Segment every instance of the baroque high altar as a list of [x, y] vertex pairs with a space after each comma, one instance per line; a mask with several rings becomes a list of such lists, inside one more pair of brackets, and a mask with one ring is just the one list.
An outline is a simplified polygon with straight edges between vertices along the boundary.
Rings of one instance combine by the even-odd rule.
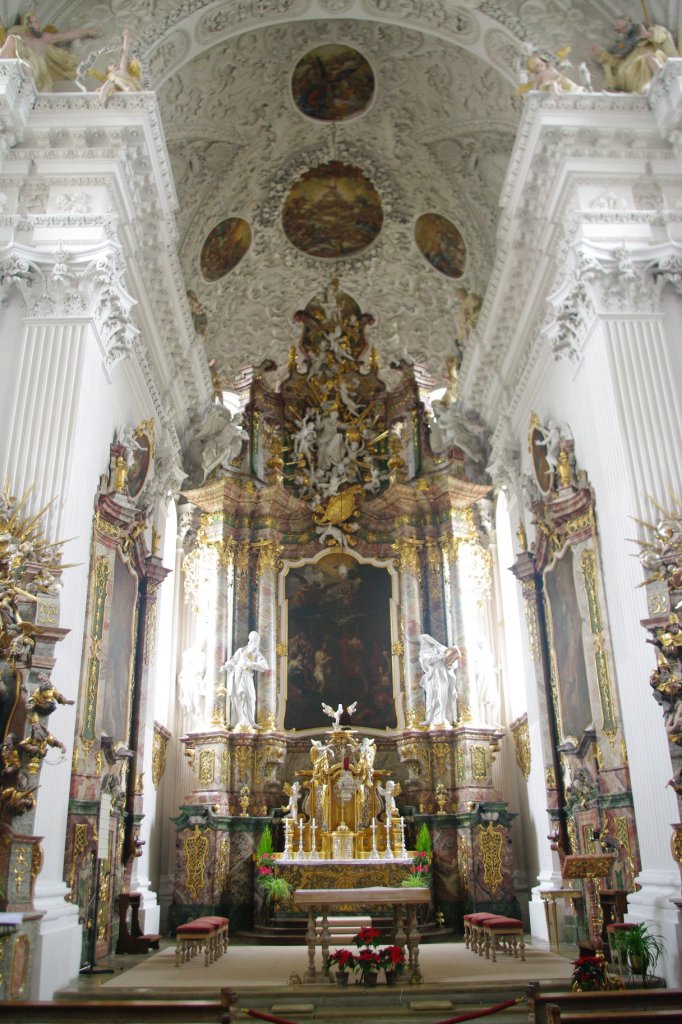
[[[187, 794], [178, 814], [175, 877], [169, 924], [173, 926], [207, 907], [224, 907], [236, 928], [252, 923], [255, 905], [253, 851], [266, 825], [271, 824], [291, 881], [313, 887], [400, 884], [419, 827], [426, 822], [433, 840], [435, 904], [453, 925], [468, 906], [518, 913], [512, 880], [511, 815], [493, 784], [493, 767], [501, 736], [486, 498], [476, 426], [454, 414], [457, 367], [435, 417], [424, 401], [430, 385], [413, 365], [401, 362], [384, 375], [366, 333], [374, 320], [334, 283], [295, 316], [302, 333], [280, 381], [268, 362], [244, 374], [240, 381], [241, 421], [216, 403], [204, 430], [184, 513], [185, 650], [178, 684], [188, 733], [181, 739], [189, 768]], [[428, 700], [419, 642], [423, 633], [457, 654], [455, 693]], [[251, 705], [234, 666], [241, 652], [257, 651]]]

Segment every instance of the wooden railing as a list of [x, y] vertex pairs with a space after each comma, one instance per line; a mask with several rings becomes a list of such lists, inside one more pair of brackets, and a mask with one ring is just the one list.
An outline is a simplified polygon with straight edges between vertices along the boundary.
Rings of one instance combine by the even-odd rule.
[[527, 989], [529, 1024], [584, 1024], [597, 1024], [609, 1021], [625, 1024], [642, 1021], [673, 1021], [682, 1023], [682, 990], [660, 988], [654, 989], [628, 988], [606, 991], [581, 992], [565, 991], [541, 991], [537, 982], [532, 982]]

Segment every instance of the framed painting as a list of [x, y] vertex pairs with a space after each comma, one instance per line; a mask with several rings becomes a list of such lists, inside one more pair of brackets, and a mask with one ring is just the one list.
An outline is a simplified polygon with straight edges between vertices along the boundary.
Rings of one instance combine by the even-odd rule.
[[138, 576], [117, 550], [114, 561], [106, 637], [106, 657], [104, 661], [102, 675], [102, 702], [101, 731], [116, 742], [120, 741], [128, 743], [130, 728], [129, 718], [133, 679], [137, 612]]
[[392, 647], [396, 622], [395, 571], [385, 565], [361, 560], [348, 552], [334, 551], [312, 560], [287, 565], [280, 578], [280, 599], [283, 633], [287, 638], [287, 655], [282, 680], [285, 702], [284, 729], [319, 729], [330, 725], [330, 720], [322, 710], [322, 703], [332, 706], [358, 704], [352, 719], [352, 726], [381, 730], [397, 726]]
[[591, 704], [584, 640], [584, 631], [589, 629], [589, 623], [585, 621], [579, 599], [575, 573], [575, 556], [573, 548], [569, 545], [544, 573], [544, 583], [546, 599], [548, 636], [551, 650], [552, 679], [556, 686], [559, 708], [559, 730], [562, 740], [570, 738], [579, 741], [584, 732], [592, 725], [594, 716]]

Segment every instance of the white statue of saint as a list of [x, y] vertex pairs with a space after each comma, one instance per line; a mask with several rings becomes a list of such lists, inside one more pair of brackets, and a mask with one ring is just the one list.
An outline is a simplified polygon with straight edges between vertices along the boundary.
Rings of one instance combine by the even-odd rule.
[[134, 427], [130, 425], [125, 425], [116, 429], [115, 437], [115, 444], [126, 447], [125, 460], [128, 468], [131, 469], [135, 460], [135, 452], [139, 450], [143, 450], [143, 446], [139, 442], [136, 436]]
[[190, 729], [200, 729], [205, 724], [203, 720], [203, 701], [206, 695], [205, 680], [207, 664], [206, 649], [206, 639], [197, 641], [183, 652], [181, 662], [181, 669], [178, 675], [179, 697], [181, 705], [187, 717]]
[[489, 725], [499, 725], [499, 712], [500, 708], [498, 682], [499, 667], [496, 665], [493, 653], [490, 647], [483, 638], [479, 638], [476, 643], [473, 658], [473, 662], [475, 694], [478, 711], [481, 721]]
[[546, 427], [540, 424], [538, 428], [542, 438], [536, 442], [536, 446], [545, 447], [545, 456], [550, 472], [554, 473], [557, 469], [560, 450], [560, 445], [561, 437], [559, 428], [553, 420], [549, 420]]
[[227, 671], [226, 692], [228, 716], [229, 721], [230, 702], [234, 711], [235, 722], [234, 729], [242, 728], [258, 729], [255, 718], [256, 710], [256, 693], [254, 679], [254, 672], [268, 671], [269, 665], [260, 650], [260, 637], [258, 632], [252, 630], [249, 634], [247, 645], [236, 650], [232, 656], [223, 665], [221, 671]]
[[425, 692], [425, 718], [423, 724], [430, 726], [449, 726], [457, 719], [456, 670], [461, 652], [458, 646], [448, 648], [427, 634], [420, 634], [419, 660], [423, 673], [421, 685]]
[[201, 463], [205, 479], [218, 465], [228, 466], [240, 452], [243, 442], [248, 436], [240, 424], [240, 415], [233, 416], [229, 409], [221, 404], [214, 403], [210, 408], [206, 421], [196, 435], [197, 440], [201, 443]]

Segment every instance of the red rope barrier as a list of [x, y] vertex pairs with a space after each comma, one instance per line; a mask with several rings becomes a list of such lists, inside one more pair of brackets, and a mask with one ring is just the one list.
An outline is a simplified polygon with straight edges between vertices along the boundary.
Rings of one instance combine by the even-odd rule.
[[[524, 998], [516, 998], [495, 1005], [491, 1007], [450, 1018], [436, 1023], [439, 1024], [464, 1024], [464, 1022], [491, 1015], [501, 1011], [524, 1001]], [[283, 1018], [248, 1009], [241, 1008], [240, 1012], [250, 1016], [259, 1020], [270, 1022], [270, 1024], [295, 1024]]]
[[516, 998], [495, 1005], [491, 1007], [450, 1018], [436, 1023], [438, 1024], [457, 1024], [494, 1014], [524, 1001], [524, 998]]

